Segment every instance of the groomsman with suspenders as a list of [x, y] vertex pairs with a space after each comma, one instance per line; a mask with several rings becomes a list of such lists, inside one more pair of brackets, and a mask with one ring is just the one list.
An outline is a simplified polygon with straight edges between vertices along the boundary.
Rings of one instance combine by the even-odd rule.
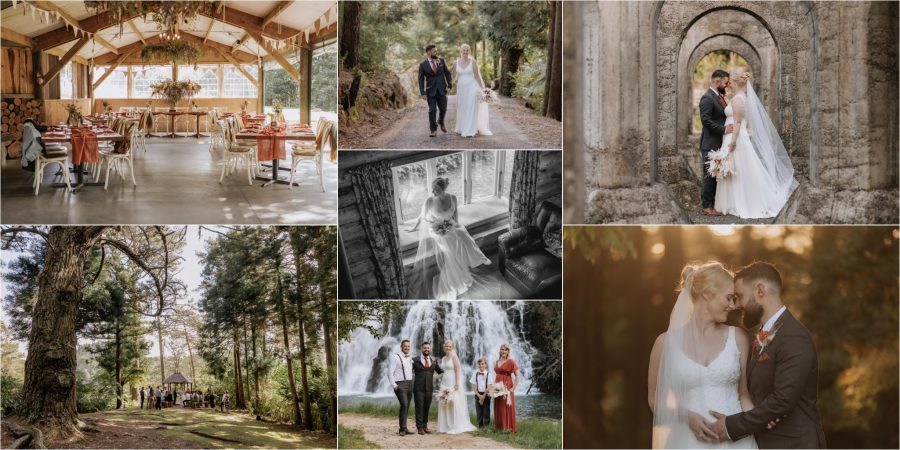
[[402, 353], [395, 354], [390, 360], [388, 375], [388, 379], [391, 384], [400, 404], [399, 419], [399, 433], [402, 437], [410, 433], [407, 427], [408, 408], [413, 397], [413, 376], [412, 359], [409, 354], [411, 345], [409, 340], [403, 340], [401, 343], [401, 349]]

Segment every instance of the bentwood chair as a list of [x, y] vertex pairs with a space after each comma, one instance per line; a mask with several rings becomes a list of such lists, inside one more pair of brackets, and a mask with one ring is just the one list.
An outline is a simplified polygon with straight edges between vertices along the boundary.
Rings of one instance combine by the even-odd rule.
[[301, 161], [310, 161], [314, 163], [322, 191], [325, 192], [323, 167], [323, 155], [325, 146], [328, 144], [333, 152], [336, 148], [336, 137], [333, 135], [335, 131], [334, 123], [324, 119], [319, 119], [316, 129], [316, 137], [315, 141], [312, 145], [294, 144], [292, 147], [292, 160], [291, 175], [289, 183], [289, 189], [293, 188], [296, 169]]

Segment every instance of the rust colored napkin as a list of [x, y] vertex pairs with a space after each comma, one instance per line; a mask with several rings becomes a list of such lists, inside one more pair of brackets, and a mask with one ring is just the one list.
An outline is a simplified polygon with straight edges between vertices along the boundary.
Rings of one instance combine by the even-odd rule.
[[93, 163], [99, 161], [99, 150], [97, 136], [95, 133], [87, 129], [79, 128], [74, 128], [71, 130], [72, 164], [77, 165], [83, 163]]
[[279, 139], [278, 136], [284, 136], [284, 131], [281, 129], [277, 129], [267, 126], [261, 130], [257, 138], [258, 159], [261, 161], [269, 161], [277, 159], [282, 160], [286, 158], [285, 145], [285, 139]]

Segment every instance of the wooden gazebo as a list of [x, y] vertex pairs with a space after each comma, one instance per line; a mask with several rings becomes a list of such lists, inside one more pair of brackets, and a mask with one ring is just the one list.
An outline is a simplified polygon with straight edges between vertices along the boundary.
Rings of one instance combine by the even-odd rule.
[[[178, 372], [174, 372], [166, 378], [163, 382], [168, 392], [171, 392], [171, 385], [182, 386], [181, 390], [182, 394], [186, 390], [193, 391], [192, 380], [184, 375]], [[173, 397], [173, 403], [177, 405], [178, 399]]]

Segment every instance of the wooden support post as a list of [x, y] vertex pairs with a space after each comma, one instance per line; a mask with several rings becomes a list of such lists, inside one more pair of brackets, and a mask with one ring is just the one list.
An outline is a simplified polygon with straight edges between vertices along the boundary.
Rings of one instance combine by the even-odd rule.
[[54, 67], [50, 69], [44, 77], [44, 83], [49, 84], [72, 59], [78, 51], [80, 51], [88, 41], [87, 35], [85, 35], [74, 45], [70, 48]]
[[300, 122], [304, 124], [311, 124], [311, 102], [312, 50], [307, 47], [300, 47], [298, 53], [299, 66], [300, 77], [298, 81], [299, 85], [299, 100]]

